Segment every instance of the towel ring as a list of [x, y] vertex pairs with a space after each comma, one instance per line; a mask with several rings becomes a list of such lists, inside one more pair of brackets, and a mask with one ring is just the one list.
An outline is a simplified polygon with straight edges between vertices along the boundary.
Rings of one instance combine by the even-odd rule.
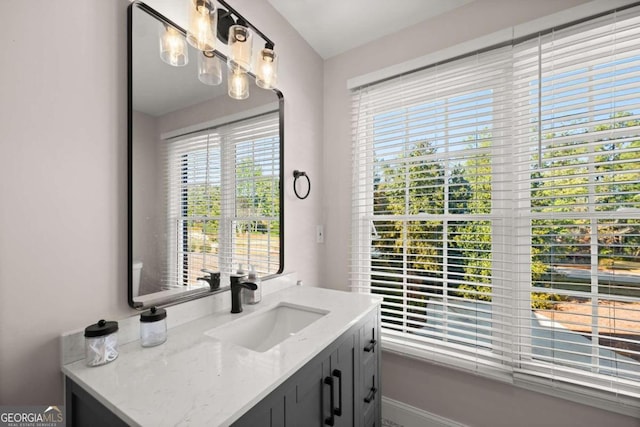
[[[294, 178], [293, 189], [296, 196], [297, 197], [302, 200], [306, 199], [309, 196], [311, 188], [310, 178], [308, 176], [305, 171], [294, 170], [293, 174]], [[305, 177], [307, 181], [308, 187], [306, 194], [302, 197], [297, 191], [296, 186], [297, 180], [301, 177]]]

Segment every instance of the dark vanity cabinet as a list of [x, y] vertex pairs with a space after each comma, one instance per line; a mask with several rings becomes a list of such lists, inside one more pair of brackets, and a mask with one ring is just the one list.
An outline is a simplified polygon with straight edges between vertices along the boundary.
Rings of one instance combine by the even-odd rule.
[[368, 316], [340, 337], [269, 395], [240, 418], [233, 426], [238, 427], [269, 426], [273, 427], [280, 426], [320, 427], [325, 426], [348, 427], [371, 427], [380, 425], [379, 365], [380, 361], [379, 322], [377, 311]]
[[354, 348], [355, 343], [353, 335], [349, 334], [338, 343], [336, 348], [307, 365], [294, 376], [294, 383], [285, 396], [286, 418], [287, 422], [292, 422], [296, 425], [304, 425], [320, 427], [324, 425], [343, 426], [353, 426], [354, 412]]
[[[322, 427], [326, 426], [345, 427], [372, 427], [380, 425], [381, 414], [379, 373], [380, 353], [378, 309], [376, 309], [342, 335], [236, 421], [232, 426], [237, 427]], [[67, 426], [117, 426], [128, 425], [67, 376], [66, 384]]]
[[66, 396], [65, 400], [66, 422], [66, 427], [80, 427], [84, 426], [101, 427], [126, 427], [127, 424], [81, 387], [68, 377], [65, 377], [65, 392]]
[[379, 322], [377, 316], [366, 318], [363, 326], [359, 328], [359, 347], [361, 358], [358, 368], [360, 371], [360, 380], [358, 384], [360, 388], [360, 398], [356, 403], [356, 412], [359, 418], [358, 426], [373, 427], [380, 426], [381, 414], [380, 372], [379, 368], [380, 360]]

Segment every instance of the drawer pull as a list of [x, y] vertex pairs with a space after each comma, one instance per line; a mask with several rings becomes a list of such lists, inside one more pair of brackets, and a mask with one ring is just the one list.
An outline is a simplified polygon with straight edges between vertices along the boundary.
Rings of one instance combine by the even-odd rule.
[[370, 340], [369, 344], [368, 345], [364, 347], [364, 351], [367, 352], [373, 352], [376, 344], [378, 342], [374, 339]]
[[329, 385], [330, 389], [330, 416], [324, 419], [324, 423], [329, 426], [335, 426], [334, 403], [334, 382], [332, 377], [329, 376], [324, 378], [324, 384]]
[[342, 380], [341, 371], [337, 369], [334, 369], [332, 373], [334, 377], [338, 378], [339, 382], [338, 394], [339, 398], [339, 404], [337, 409], [336, 407], [333, 411], [335, 415], [340, 416], [342, 415]]
[[374, 400], [377, 390], [377, 388], [373, 387], [370, 390], [368, 395], [364, 398], [364, 402], [366, 403], [370, 403]]

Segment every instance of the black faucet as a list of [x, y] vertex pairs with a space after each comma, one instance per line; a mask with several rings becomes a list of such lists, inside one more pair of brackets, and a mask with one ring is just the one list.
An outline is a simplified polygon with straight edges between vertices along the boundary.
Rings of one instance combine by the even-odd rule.
[[209, 276], [199, 277], [198, 276], [197, 280], [202, 280], [207, 282], [210, 286], [211, 291], [213, 291], [219, 289], [220, 285], [220, 272], [213, 271], [208, 269], [201, 269], [202, 272], [209, 274]]
[[256, 290], [258, 286], [255, 283], [244, 281], [247, 276], [238, 274], [231, 274], [230, 277], [231, 286], [230, 284], [231, 291], [230, 289], [232, 304], [231, 313], [239, 313], [243, 311], [241, 297], [241, 292], [243, 288], [252, 290]]

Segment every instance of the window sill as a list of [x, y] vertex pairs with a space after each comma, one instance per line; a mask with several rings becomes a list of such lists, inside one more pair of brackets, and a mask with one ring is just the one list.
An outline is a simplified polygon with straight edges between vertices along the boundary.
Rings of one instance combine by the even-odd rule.
[[552, 387], [532, 375], [520, 374], [514, 374], [501, 370], [484, 368], [479, 370], [478, 365], [472, 362], [426, 350], [417, 346], [402, 344], [394, 340], [383, 337], [381, 342], [383, 351], [441, 366], [484, 378], [530, 391], [535, 392], [608, 411], [632, 417], [640, 418], [640, 402], [630, 397], [616, 396], [617, 403], [605, 397], [611, 395], [584, 387], [568, 384], [555, 383]]

